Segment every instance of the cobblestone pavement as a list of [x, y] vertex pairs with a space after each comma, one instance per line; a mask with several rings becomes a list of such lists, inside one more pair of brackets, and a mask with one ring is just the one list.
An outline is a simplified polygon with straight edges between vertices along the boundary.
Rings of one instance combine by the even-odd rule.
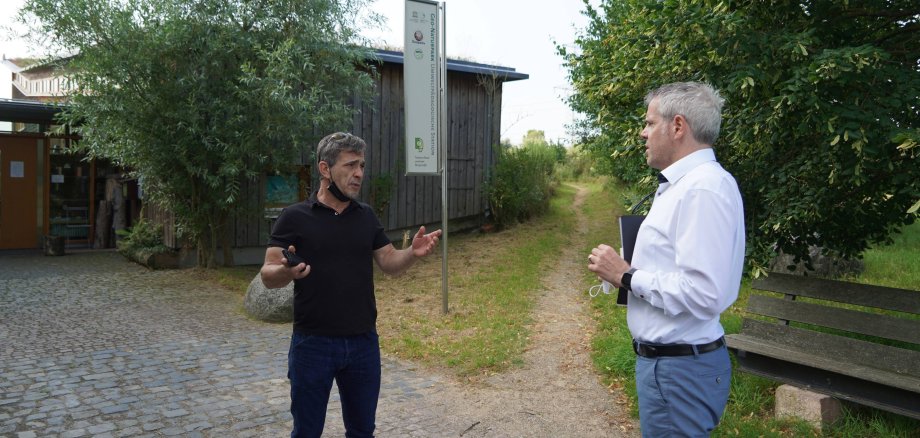
[[[291, 329], [290, 324], [268, 324], [246, 319], [240, 311], [240, 296], [198, 280], [188, 271], [152, 271], [129, 262], [114, 252], [86, 252], [57, 257], [34, 255], [0, 255], [0, 437], [153, 437], [172, 436], [195, 437], [281, 437], [289, 433], [291, 425], [286, 368], [286, 356]], [[469, 419], [450, 415], [450, 404], [440, 401], [439, 392], [448, 391], [451, 385], [440, 385], [440, 378], [415, 371], [412, 365], [384, 357], [383, 384], [378, 411], [378, 436], [459, 436], [474, 423]], [[344, 435], [336, 394], [328, 408], [325, 436]]]

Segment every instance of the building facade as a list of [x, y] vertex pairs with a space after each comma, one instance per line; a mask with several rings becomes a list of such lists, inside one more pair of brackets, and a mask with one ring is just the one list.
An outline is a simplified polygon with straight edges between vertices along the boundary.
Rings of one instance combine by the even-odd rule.
[[[0, 249], [39, 248], [45, 235], [65, 235], [68, 246], [103, 247], [113, 245], [112, 227], [129, 225], [140, 213], [142, 204], [136, 182], [125, 178], [118, 168], [66, 152], [75, 137], [64, 134], [45, 135], [53, 130], [53, 114], [60, 109], [52, 104], [69, 89], [67, 81], [45, 66], [21, 67], [7, 59], [3, 61], [12, 74], [15, 100], [0, 100], [0, 153], [2, 202], [10, 192], [25, 193], [28, 200], [15, 198], [15, 207], [5, 208], [0, 221]], [[396, 237], [404, 230], [441, 222], [441, 176], [405, 176], [404, 101], [402, 53], [378, 49], [375, 59], [378, 73], [373, 100], [351, 102], [357, 111], [350, 130], [368, 141], [368, 163], [361, 195], [376, 211], [388, 233]], [[488, 209], [486, 186], [500, 140], [502, 83], [529, 78], [511, 68], [460, 61], [448, 60], [448, 106], [447, 165], [448, 215], [451, 229], [480, 225]], [[278, 175], [262, 175], [258, 181], [244, 182], [242, 189], [254, 213], [234, 219], [232, 239], [237, 263], [260, 263], [273, 219], [284, 206], [308, 197], [316, 183], [311, 150], [302, 151], [300, 160]], [[176, 236], [170, 212], [149, 205], [142, 214], [164, 225], [164, 243], [177, 249], [187, 245]], [[16, 241], [3, 239], [8, 232], [20, 236]], [[22, 166], [22, 176], [11, 176], [11, 165], [16, 172]], [[316, 142], [326, 133], [317, 133]]]

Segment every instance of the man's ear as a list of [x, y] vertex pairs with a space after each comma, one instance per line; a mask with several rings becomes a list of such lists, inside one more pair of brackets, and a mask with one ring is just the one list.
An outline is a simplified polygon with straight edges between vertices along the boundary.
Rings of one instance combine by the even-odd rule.
[[318, 165], [320, 173], [322, 177], [327, 179], [331, 179], [329, 167], [327, 162], [323, 161], [319, 161]]
[[686, 119], [683, 115], [678, 114], [673, 117], [671, 124], [671, 131], [675, 139], [679, 139], [689, 134], [689, 125]]

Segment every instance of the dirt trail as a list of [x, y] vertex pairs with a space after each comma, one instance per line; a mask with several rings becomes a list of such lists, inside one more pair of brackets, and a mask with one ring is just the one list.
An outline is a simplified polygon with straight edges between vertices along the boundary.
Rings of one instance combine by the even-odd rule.
[[572, 240], [559, 255], [557, 264], [548, 272], [534, 315], [536, 321], [531, 338], [531, 348], [525, 353], [523, 366], [488, 378], [476, 385], [449, 383], [450, 388], [425, 398], [451, 412], [452, 422], [463, 419], [470, 424], [460, 433], [464, 437], [638, 437], [638, 425], [629, 416], [622, 391], [612, 391], [601, 384], [591, 362], [589, 341], [595, 324], [589, 313], [586, 295], [580, 290], [574, 290], [586, 268], [578, 252], [585, 246], [584, 237], [587, 226], [580, 207], [586, 195], [587, 189], [578, 187], [573, 207], [577, 213], [577, 230], [572, 235]]

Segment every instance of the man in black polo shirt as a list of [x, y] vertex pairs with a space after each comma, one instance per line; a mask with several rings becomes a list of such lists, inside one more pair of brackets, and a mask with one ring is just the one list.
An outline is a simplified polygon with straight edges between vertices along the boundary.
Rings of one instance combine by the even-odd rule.
[[[278, 218], [273, 228], [261, 273], [262, 282], [269, 288], [280, 288], [294, 280], [294, 327], [289, 354], [289, 377], [291, 385], [291, 410], [294, 420], [292, 437], [318, 437], [322, 434], [327, 406], [333, 380], [337, 383], [347, 437], [373, 437], [381, 371], [379, 343], [375, 327], [377, 313], [374, 294], [373, 261], [387, 274], [398, 275], [412, 265], [416, 258], [430, 254], [437, 245], [442, 230], [426, 234], [423, 226], [414, 237], [410, 249], [396, 250], [384, 233], [383, 227], [369, 206], [356, 200], [361, 187], [365, 165], [364, 152], [366, 145], [362, 138], [346, 133], [334, 133], [320, 140], [317, 151], [317, 167], [321, 173], [320, 188], [309, 200], [287, 207]], [[283, 249], [304, 260], [290, 267]]]

